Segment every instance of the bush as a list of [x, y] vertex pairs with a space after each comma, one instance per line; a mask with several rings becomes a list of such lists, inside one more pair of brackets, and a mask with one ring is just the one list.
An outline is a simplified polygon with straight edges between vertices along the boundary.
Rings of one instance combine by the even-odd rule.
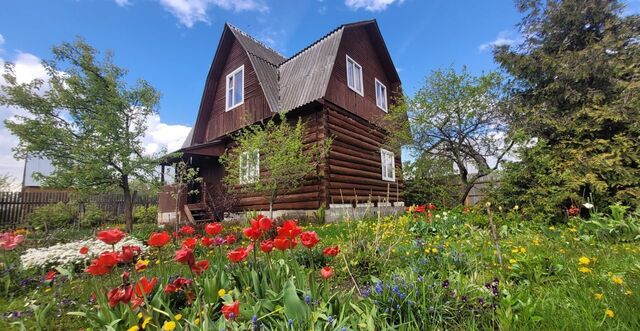
[[157, 205], [150, 205], [146, 207], [144, 206], [136, 206], [133, 211], [133, 218], [135, 224], [155, 224], [157, 221], [158, 213], [158, 209]]
[[84, 210], [80, 218], [80, 224], [85, 227], [93, 227], [99, 225], [105, 221], [109, 218], [109, 214], [101, 209], [94, 203], [89, 203], [84, 205]]
[[42, 206], [35, 209], [32, 213], [27, 216], [28, 223], [36, 229], [43, 229], [46, 231], [53, 228], [58, 228], [65, 227], [72, 223], [76, 218], [78, 213], [78, 209], [76, 205], [57, 202], [59, 203]]

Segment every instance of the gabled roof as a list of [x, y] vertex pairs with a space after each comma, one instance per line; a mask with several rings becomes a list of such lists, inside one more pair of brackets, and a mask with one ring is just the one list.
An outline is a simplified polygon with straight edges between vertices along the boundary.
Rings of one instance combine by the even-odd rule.
[[200, 134], [198, 130], [203, 130], [196, 127], [206, 111], [210, 111], [213, 100], [206, 93], [211, 89], [215, 90], [215, 82], [212, 78], [219, 72], [223, 60], [218, 58], [222, 43], [230, 43], [229, 35], [233, 36], [243, 48], [250, 60], [271, 111], [276, 112], [286, 112], [320, 99], [325, 95], [339, 46], [345, 29], [356, 27], [364, 27], [371, 37], [372, 41], [377, 47], [382, 64], [390, 75], [389, 79], [393, 82], [400, 82], [399, 77], [385, 44], [376, 21], [369, 20], [341, 25], [294, 55], [286, 58], [281, 54], [232, 25], [226, 24], [210, 69], [196, 124], [185, 141], [183, 148], [194, 146], [194, 137]]

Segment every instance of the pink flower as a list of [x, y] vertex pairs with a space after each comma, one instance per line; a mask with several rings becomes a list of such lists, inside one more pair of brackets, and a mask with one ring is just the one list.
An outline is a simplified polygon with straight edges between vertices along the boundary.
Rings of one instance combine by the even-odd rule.
[[9, 232], [5, 232], [0, 234], [0, 247], [2, 247], [5, 251], [12, 250], [25, 240], [23, 235], [13, 235], [15, 234]]

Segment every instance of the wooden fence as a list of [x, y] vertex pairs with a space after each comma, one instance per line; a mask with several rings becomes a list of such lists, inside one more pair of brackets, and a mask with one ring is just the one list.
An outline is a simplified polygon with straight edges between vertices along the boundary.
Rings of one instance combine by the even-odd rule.
[[481, 201], [486, 195], [486, 190], [490, 189], [493, 186], [497, 186], [499, 183], [499, 177], [494, 173], [490, 174], [490, 175], [479, 178], [478, 180], [472, 188], [467, 197], [465, 201], [465, 205], [474, 205]]
[[[60, 202], [68, 203], [73, 193], [71, 192], [44, 192], [0, 192], [0, 228], [11, 227], [23, 223], [28, 220], [28, 215], [39, 207]], [[89, 204], [94, 204], [104, 211], [113, 216], [118, 216], [124, 214], [124, 195], [116, 193], [104, 193], [102, 194], [95, 194], [90, 196], [79, 203], [79, 209], [84, 211], [84, 205]], [[142, 205], [144, 206], [157, 205], [158, 199], [156, 195], [136, 195], [134, 201], [134, 206]]]

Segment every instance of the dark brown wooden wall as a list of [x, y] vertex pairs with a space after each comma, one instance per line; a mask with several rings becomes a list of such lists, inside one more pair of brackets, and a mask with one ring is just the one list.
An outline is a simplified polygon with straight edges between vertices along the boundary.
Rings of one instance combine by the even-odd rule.
[[385, 137], [382, 131], [365, 120], [354, 116], [334, 105], [327, 104], [325, 111], [328, 115], [327, 124], [329, 135], [334, 139], [328, 161], [328, 180], [327, 187], [329, 203], [377, 202], [388, 202], [403, 201], [403, 186], [401, 168], [401, 156], [399, 151], [395, 151], [396, 182], [382, 180], [380, 147], [384, 145]]
[[[386, 113], [376, 106], [375, 91], [375, 80], [376, 78], [384, 84], [387, 88], [388, 105], [392, 104], [389, 99], [393, 88], [390, 83], [377, 54], [371, 42], [368, 34], [363, 27], [356, 27], [345, 30], [337, 54], [331, 77], [326, 92], [325, 99], [367, 120], [374, 122], [375, 120]], [[349, 88], [347, 84], [346, 73], [346, 54], [362, 66], [363, 74], [363, 87], [364, 97]]]
[[[210, 141], [237, 130], [247, 125], [269, 117], [272, 115], [259, 83], [254, 69], [247, 55], [244, 51], [239, 43], [234, 39], [231, 44], [224, 68], [220, 76], [217, 80], [213, 105], [208, 120], [205, 137], [206, 141]], [[241, 105], [225, 113], [226, 97], [226, 76], [242, 65], [244, 65], [244, 103]]]
[[[324, 183], [324, 179], [320, 178], [324, 170], [324, 165], [320, 165], [317, 172], [307, 178], [305, 185], [295, 191], [289, 192], [279, 196], [274, 206], [274, 210], [311, 209], [316, 209], [326, 202], [327, 191]], [[312, 144], [324, 139], [326, 136], [325, 118], [323, 114], [323, 107], [319, 104], [311, 104], [302, 109], [290, 112], [287, 116], [289, 121], [294, 125], [300, 117], [306, 128], [305, 144]], [[253, 193], [238, 193], [238, 208], [241, 210], [268, 210], [269, 207], [267, 201], [263, 196]], [[269, 176], [268, 172], [261, 166], [260, 176]], [[233, 148], [233, 141], [227, 142], [227, 148]], [[224, 169], [220, 167], [217, 171], [223, 172], [217, 176], [224, 176]]]

